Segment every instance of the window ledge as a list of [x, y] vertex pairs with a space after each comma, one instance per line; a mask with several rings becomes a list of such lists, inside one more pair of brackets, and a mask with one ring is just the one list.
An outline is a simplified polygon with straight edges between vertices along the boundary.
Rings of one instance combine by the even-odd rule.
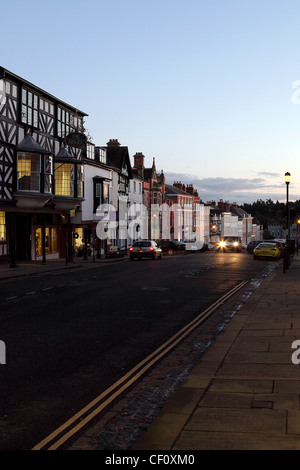
[[47, 202], [53, 198], [52, 194], [44, 194], [36, 192], [23, 191], [19, 191], [15, 193], [13, 193], [14, 198], [17, 202], [16, 201], [16, 206], [19, 208], [34, 209], [38, 209], [44, 207], [44, 206]]

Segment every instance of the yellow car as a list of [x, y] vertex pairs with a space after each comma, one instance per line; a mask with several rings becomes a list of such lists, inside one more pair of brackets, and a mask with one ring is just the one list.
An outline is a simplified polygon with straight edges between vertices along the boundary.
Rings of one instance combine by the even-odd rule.
[[276, 244], [272, 243], [264, 242], [258, 245], [253, 251], [253, 255], [254, 259], [264, 258], [268, 258], [277, 260], [281, 257], [281, 253]]

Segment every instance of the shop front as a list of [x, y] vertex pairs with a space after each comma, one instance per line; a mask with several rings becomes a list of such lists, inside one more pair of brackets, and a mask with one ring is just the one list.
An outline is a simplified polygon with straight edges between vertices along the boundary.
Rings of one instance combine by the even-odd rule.
[[0, 211], [0, 263], [3, 262], [7, 262], [8, 260], [8, 252], [7, 237], [6, 220], [6, 216], [4, 211]]
[[[57, 233], [57, 227], [51, 226], [45, 226], [45, 251], [47, 259], [52, 259], [59, 258], [58, 244]], [[43, 227], [39, 227], [34, 229], [35, 251], [35, 260], [43, 260]]]

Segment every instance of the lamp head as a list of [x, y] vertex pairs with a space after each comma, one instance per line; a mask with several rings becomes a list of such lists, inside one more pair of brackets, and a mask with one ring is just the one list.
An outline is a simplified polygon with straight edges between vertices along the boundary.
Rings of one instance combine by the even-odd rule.
[[286, 172], [285, 175], [285, 183], [288, 184], [290, 183], [291, 177], [290, 173], [288, 172]]

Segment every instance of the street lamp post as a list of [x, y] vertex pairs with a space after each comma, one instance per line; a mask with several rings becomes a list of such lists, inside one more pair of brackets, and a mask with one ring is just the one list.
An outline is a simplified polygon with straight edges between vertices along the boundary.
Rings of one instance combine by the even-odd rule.
[[291, 176], [289, 172], [287, 172], [285, 174], [286, 192], [286, 196], [287, 216], [287, 226], [286, 245], [286, 251], [287, 249], [286, 258], [286, 266], [288, 269], [289, 265], [289, 227], [290, 223], [289, 204], [289, 185], [291, 178]]
[[297, 256], [299, 252], [299, 231], [300, 219], [298, 216], [297, 223], [297, 236], [296, 240]]

